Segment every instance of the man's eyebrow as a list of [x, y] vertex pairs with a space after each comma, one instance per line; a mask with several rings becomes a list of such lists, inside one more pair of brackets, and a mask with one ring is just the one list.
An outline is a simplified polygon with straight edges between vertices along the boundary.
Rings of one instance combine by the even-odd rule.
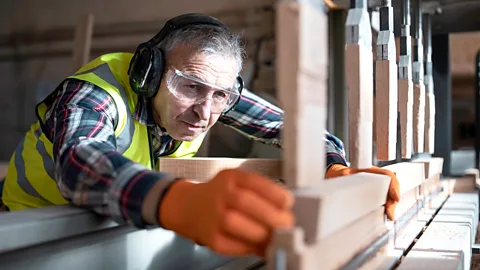
[[[181, 71], [182, 73], [191, 78], [196, 79], [204, 83], [205, 83], [217, 86], [218, 87], [223, 87], [218, 85], [217, 85], [209, 83], [209, 82], [202, 78], [194, 74], [186, 72]], [[222, 88], [229, 89], [229, 87], [228, 87], [224, 87]]]
[[198, 80], [202, 82], [206, 82], [204, 79], [196, 75], [188, 73], [183, 73], [190, 77]]

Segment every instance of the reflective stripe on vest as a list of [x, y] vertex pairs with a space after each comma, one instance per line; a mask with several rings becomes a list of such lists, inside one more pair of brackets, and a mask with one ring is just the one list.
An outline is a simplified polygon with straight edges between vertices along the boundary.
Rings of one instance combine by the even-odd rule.
[[124, 105], [125, 105], [125, 108], [118, 108], [122, 106], [117, 105], [117, 110], [121, 110], [126, 114], [119, 113], [119, 124], [125, 122], [124, 126], [121, 130], [120, 134], [117, 135], [117, 152], [123, 153], [130, 147], [135, 129], [133, 121], [133, 117], [129, 107], [128, 99], [124, 88], [117, 80], [110, 69], [107, 63], [103, 64], [86, 71], [77, 74], [73, 77], [76, 77], [90, 73], [92, 73], [118, 89]]
[[[15, 159], [14, 163], [17, 169], [17, 182], [20, 187], [28, 194], [35, 197], [43, 198], [35, 189], [32, 185], [28, 180], [26, 175], [25, 166], [26, 163], [23, 158], [23, 149], [25, 140], [25, 136], [16, 148], [15, 155]], [[33, 132], [33, 133], [37, 140], [36, 149], [41, 156], [45, 170], [51, 179], [55, 179], [54, 175], [55, 171], [55, 167], [54, 163], [52, 159], [47, 152], [44, 143], [40, 138], [42, 134], [40, 124]]]

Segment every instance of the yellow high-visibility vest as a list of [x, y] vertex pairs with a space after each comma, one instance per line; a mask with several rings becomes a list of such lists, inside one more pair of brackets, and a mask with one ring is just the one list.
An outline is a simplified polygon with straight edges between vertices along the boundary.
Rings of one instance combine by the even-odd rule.
[[[55, 179], [55, 165], [53, 157], [53, 144], [43, 132], [42, 127], [44, 123], [47, 106], [42, 102], [36, 106], [37, 122], [33, 124], [14, 152], [10, 160], [4, 187], [2, 199], [5, 205], [11, 210], [17, 210], [42, 207], [52, 205], [67, 204], [66, 196], [61, 194]], [[115, 130], [117, 145], [117, 151], [126, 157], [149, 168], [152, 168], [151, 151], [149, 143], [147, 126], [141, 124], [132, 117], [138, 102], [138, 97], [130, 87], [127, 72], [130, 60], [134, 55], [127, 53], [114, 53], [101, 56], [88, 63], [73, 75], [69, 77], [89, 82], [98, 86], [106, 91], [114, 100], [118, 113], [119, 120]], [[191, 142], [182, 142], [175, 152], [168, 156], [173, 158], [186, 157], [192, 157], [196, 154], [202, 143], [206, 133]]]

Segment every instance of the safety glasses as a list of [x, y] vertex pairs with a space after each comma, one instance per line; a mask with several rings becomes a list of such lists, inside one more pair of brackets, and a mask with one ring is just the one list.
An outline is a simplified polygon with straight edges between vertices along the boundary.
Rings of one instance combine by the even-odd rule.
[[169, 90], [174, 96], [182, 102], [190, 105], [201, 104], [208, 100], [211, 100], [211, 113], [221, 113], [229, 110], [236, 102], [240, 96], [240, 92], [233, 87], [231, 88], [223, 88], [203, 81], [195, 77], [183, 73], [173, 67], [169, 67], [166, 76], [166, 83]]

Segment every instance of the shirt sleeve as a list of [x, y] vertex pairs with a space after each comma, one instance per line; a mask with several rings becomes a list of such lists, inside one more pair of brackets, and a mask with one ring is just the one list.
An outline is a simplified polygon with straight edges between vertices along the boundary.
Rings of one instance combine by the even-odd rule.
[[[231, 127], [250, 138], [257, 141], [280, 148], [282, 148], [281, 134], [283, 127], [284, 111], [271, 103], [244, 88], [241, 97], [237, 105], [231, 110], [219, 118], [219, 122]], [[327, 131], [325, 131], [324, 141], [325, 139], [326, 163], [327, 168], [334, 164], [340, 164], [347, 165], [345, 157], [345, 153], [343, 143], [340, 139], [331, 134]]]
[[169, 175], [150, 170], [144, 166], [134, 162], [116, 151], [116, 140], [114, 129], [117, 117], [117, 110], [114, 102], [110, 95], [102, 89], [89, 83], [75, 80], [68, 80], [61, 86], [46, 116], [45, 133], [53, 143], [53, 152], [56, 169], [56, 178], [61, 194], [74, 205], [89, 208], [102, 215], [110, 217], [120, 223], [132, 224], [140, 228], [147, 226], [141, 216], [141, 209], [143, 201], [150, 189], [159, 181], [163, 181], [166, 190], [172, 181]]

